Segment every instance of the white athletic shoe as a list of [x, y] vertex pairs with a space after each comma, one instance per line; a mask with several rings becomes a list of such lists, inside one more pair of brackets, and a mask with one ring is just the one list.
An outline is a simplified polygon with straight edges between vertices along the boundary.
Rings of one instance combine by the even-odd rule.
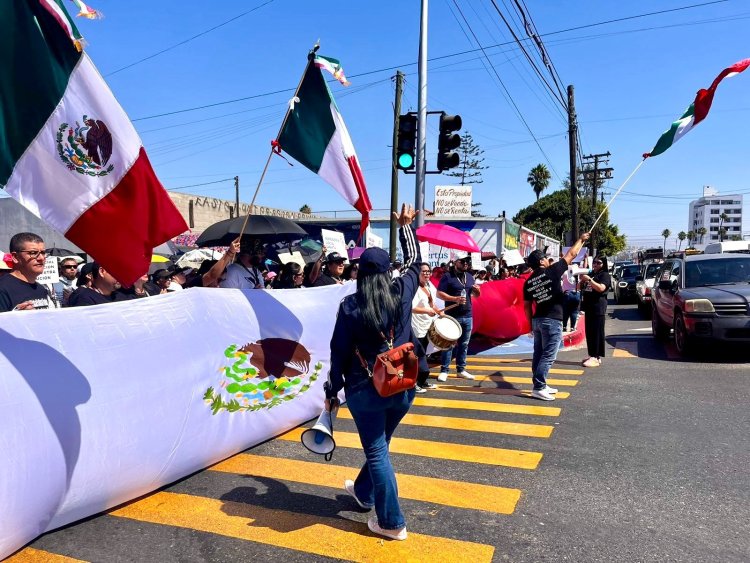
[[555, 396], [546, 389], [546, 388], [539, 390], [532, 390], [531, 395], [534, 399], [535, 398], [546, 401], [551, 401], [555, 400]]
[[442, 372], [438, 375], [437, 379], [438, 381], [443, 382], [447, 381], [448, 377], [448, 373], [446, 372]]
[[368, 528], [374, 533], [386, 537], [390, 539], [402, 541], [407, 539], [407, 534], [406, 527], [396, 530], [391, 530], [383, 529], [379, 526], [376, 515], [368, 519]]

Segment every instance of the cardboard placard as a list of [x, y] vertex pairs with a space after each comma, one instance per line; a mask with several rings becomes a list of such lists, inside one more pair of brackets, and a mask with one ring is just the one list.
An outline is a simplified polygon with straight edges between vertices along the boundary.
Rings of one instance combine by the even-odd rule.
[[282, 264], [286, 264], [290, 262], [294, 262], [298, 264], [304, 268], [306, 264], [304, 259], [302, 255], [299, 251], [295, 251], [291, 253], [287, 252], [279, 252], [278, 255], [279, 259]]
[[332, 252], [337, 252], [348, 261], [348, 255], [346, 241], [343, 233], [336, 231], [321, 229], [322, 242], [326, 249], [326, 254], [330, 254]]
[[471, 266], [472, 270], [482, 270], [483, 266], [481, 256], [481, 252], [471, 252]]
[[374, 234], [368, 229], [366, 236], [366, 248], [374, 247], [383, 248], [383, 238]]

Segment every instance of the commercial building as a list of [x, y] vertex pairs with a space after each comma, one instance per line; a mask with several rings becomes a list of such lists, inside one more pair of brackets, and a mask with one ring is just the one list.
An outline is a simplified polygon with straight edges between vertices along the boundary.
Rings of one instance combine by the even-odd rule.
[[[714, 188], [710, 186], [703, 186], [703, 197], [691, 202], [689, 206], [688, 231], [696, 232], [694, 243], [701, 247], [709, 243], [718, 241], [722, 238], [720, 234], [721, 229], [725, 229], [724, 240], [728, 240], [742, 237], [742, 218], [743, 196], [740, 194], [722, 195]], [[706, 228], [706, 235], [701, 238], [697, 231], [702, 228]]]

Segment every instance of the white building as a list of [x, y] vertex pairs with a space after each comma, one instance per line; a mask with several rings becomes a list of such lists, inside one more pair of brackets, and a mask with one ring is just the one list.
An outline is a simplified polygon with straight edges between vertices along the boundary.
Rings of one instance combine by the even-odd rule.
[[[691, 202], [689, 206], [688, 231], [696, 232], [695, 242], [701, 243], [701, 247], [710, 242], [720, 241], [719, 229], [724, 228], [726, 232], [723, 240], [729, 240], [735, 237], [742, 238], [742, 218], [743, 196], [738, 194], [728, 195], [721, 195], [712, 186], [703, 186], [703, 197]], [[707, 232], [702, 241], [697, 232], [703, 226]], [[726, 213], [726, 219], [722, 220], [721, 215]]]

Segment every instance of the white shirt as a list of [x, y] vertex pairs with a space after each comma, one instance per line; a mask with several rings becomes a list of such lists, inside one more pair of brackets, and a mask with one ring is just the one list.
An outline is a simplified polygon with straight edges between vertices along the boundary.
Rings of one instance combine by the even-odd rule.
[[[411, 321], [414, 334], [417, 338], [421, 338], [425, 336], [435, 317], [427, 314], [418, 314], [412, 313]], [[412, 309], [417, 308], [431, 308], [430, 301], [425, 290], [421, 285], [417, 290], [412, 302]], [[434, 287], [431, 283], [427, 283], [425, 287], [430, 293], [434, 304], [436, 296], [436, 291]]]
[[225, 277], [218, 285], [222, 288], [255, 289], [259, 284], [261, 288], [265, 287], [262, 273], [258, 268], [254, 267], [247, 268], [243, 265], [239, 263], [233, 263], [228, 266]]
[[569, 268], [563, 275], [561, 280], [562, 282], [562, 287], [563, 291], [577, 291], [575, 276], [574, 276]]

